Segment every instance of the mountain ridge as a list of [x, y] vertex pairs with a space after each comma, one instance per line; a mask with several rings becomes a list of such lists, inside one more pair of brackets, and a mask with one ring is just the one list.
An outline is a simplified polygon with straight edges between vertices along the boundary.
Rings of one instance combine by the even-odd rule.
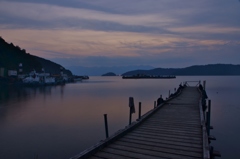
[[123, 76], [130, 75], [142, 74], [151, 75], [172, 75], [189, 76], [187, 75], [196, 76], [198, 75], [205, 76], [203, 75], [207, 76], [226, 75], [240, 75], [240, 65], [228, 64], [210, 64], [206, 65], [195, 65], [183, 68], [157, 68], [149, 70], [134, 70], [126, 72], [122, 74]]
[[[82, 67], [80, 66], [72, 67], [73, 70], [79, 74], [101, 75], [105, 72], [116, 72], [116, 74], [129, 75], [143, 74], [150, 75], [174, 75], [187, 76], [187, 75], [191, 76], [204, 75], [208, 76], [221, 75], [240, 75], [240, 64], [233, 65], [235, 64], [209, 64], [207, 65], [195, 65], [183, 68], [154, 68], [151, 66], [141, 66], [143, 65], [135, 66], [127, 66], [119, 67], [115, 66], [109, 67]], [[72, 75], [71, 71], [66, 69], [61, 65], [41, 57], [35, 56], [27, 53], [25, 49], [21, 49], [19, 46], [7, 43], [0, 35], [0, 68], [5, 68], [9, 70], [18, 70], [19, 63], [23, 63], [23, 73], [28, 73], [34, 69], [40, 72], [44, 68], [46, 72], [53, 74], [60, 74], [61, 68], [62, 68], [64, 74]], [[128, 71], [129, 69], [133, 69], [132, 71]], [[136, 68], [143, 68], [141, 70]]]

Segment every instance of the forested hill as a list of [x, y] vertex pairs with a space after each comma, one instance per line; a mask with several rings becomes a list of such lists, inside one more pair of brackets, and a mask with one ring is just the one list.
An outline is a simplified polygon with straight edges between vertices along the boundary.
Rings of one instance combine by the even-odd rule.
[[240, 65], [224, 64], [211, 64], [207, 65], [200, 65], [192, 66], [184, 68], [159, 68], [148, 70], [136, 70], [127, 72], [122, 75], [134, 75], [138, 74], [157, 75], [178, 75], [183, 76], [187, 75], [191, 76], [195, 76], [199, 75], [204, 76], [211, 76], [215, 75], [220, 76], [227, 75], [240, 75]]
[[42, 68], [44, 68], [46, 72], [54, 74], [60, 74], [60, 70], [61, 66], [63, 68], [63, 72], [69, 75], [72, 75], [71, 71], [67, 70], [63, 67], [60, 65], [53, 62], [40, 57], [34, 56], [28, 53], [27, 53], [25, 49], [22, 49], [18, 46], [13, 45], [15, 44], [10, 43], [10, 44], [5, 41], [1, 36], [0, 38], [0, 68], [2, 67], [8, 70], [18, 70], [19, 63], [22, 63], [23, 65], [23, 73], [28, 73], [34, 69], [38, 72], [42, 70]]

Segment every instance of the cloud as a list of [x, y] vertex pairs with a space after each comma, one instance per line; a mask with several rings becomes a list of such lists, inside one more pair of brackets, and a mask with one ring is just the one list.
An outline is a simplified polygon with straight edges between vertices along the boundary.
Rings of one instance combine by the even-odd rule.
[[[200, 64], [204, 62], [215, 63], [227, 61], [231, 61], [236, 63], [236, 59], [240, 58], [237, 50], [240, 50], [240, 41], [230, 40], [219, 40], [186, 38], [179, 36], [164, 34], [155, 34], [127, 32], [109, 32], [85, 30], [65, 30], [61, 29], [57, 30], [48, 30], [10, 29], [4, 31], [2, 34], [6, 40], [20, 46], [26, 49], [26, 51], [38, 56], [50, 59], [62, 59], [55, 62], [60, 62], [66, 66], [72, 65], [91, 66], [102, 66], [100, 65], [108, 66], [127, 65], [132, 64], [136, 65], [139, 64], [150, 65], [159, 67], [162, 66], [168, 67], [176, 65], [179, 66], [187, 66], [187, 64]], [[35, 39], [30, 42], [29, 39]]]
[[89, 21], [93, 20], [100, 21], [107, 21], [115, 23], [117, 23], [125, 25], [137, 25], [148, 26], [153, 23], [155, 22], [156, 18], [159, 18], [159, 22], [168, 22], [174, 20], [159, 15], [151, 14], [123, 15], [125, 14], [108, 14], [104, 12], [86, 9], [78, 8], [70, 8], [44, 4], [25, 3], [11, 2], [1, 2], [0, 9], [3, 14], [5, 14], [9, 15], [13, 17], [21, 18], [45, 22], [60, 20], [65, 20], [69, 18], [75, 20], [79, 19], [80, 20], [85, 20], [86, 22], [86, 18]]
[[72, 0], [8, 0], [8, 2], [19, 3], [32, 3], [38, 5], [40, 4], [56, 6], [63, 7], [75, 8], [82, 9], [87, 9], [91, 10], [102, 11], [112, 13], [117, 13], [116, 11], [110, 8], [108, 8], [104, 6], [100, 6], [95, 4], [91, 4], [87, 2]]
[[105, 56], [82, 56], [71, 58], [51, 58], [51, 60], [61, 64], [67, 68], [75, 66], [96, 67], [105, 67], [116, 66], [114, 67], [126, 66], [149, 65], [155, 67], [174, 68], [181, 67], [185, 67], [193, 65], [211, 64], [216, 63], [226, 63], [239, 64], [239, 60], [236, 58], [234, 59], [230, 57], [238, 57], [237, 53], [229, 53], [227, 57], [225, 50], [219, 51], [212, 50], [208, 51], [203, 49], [197, 51], [192, 49], [192, 52], [166, 52], [166, 53], [147, 56], [141, 57], [142, 56], [136, 57], [131, 57], [117, 56], [113, 57]]
[[239, 56], [240, 32], [239, 25], [240, 3], [233, 1], [209, 1], [205, 0], [201, 1], [185, 1], [173, 0], [169, 1], [157, 0], [125, 0], [121, 1], [103, 0], [90, 0], [92, 1], [71, 0], [67, 1], [63, 0], [12, 0], [4, 1], [0, 0], [0, 35], [8, 41], [20, 46], [32, 54], [46, 58], [57, 59], [67, 65], [92, 65], [96, 66], [105, 65], [137, 64], [152, 65], [156, 66], [165, 65], [172, 65], [186, 66], [186, 64], [201, 64], [205, 62], [235, 62]]
[[185, 62], [186, 58], [174, 58], [174, 59], [163, 56], [162, 57], [158, 56], [151, 57], [153, 56], [145, 57], [144, 59], [140, 57], [125, 57], [121, 56], [117, 57], [95, 56], [91, 56], [85, 57], [81, 56], [83, 57], [69, 58], [53, 58], [50, 60], [61, 63], [66, 67], [78, 66], [97, 67], [117, 66], [119, 67], [122, 66], [128, 66], [145, 65], [149, 65], [159, 67], [159, 66], [164, 67], [168, 67], [169, 65], [169, 63], [176, 62], [181, 63], [181, 59]]

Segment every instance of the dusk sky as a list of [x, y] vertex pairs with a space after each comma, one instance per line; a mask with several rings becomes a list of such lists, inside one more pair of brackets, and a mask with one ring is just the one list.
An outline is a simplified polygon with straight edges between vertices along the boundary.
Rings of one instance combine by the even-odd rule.
[[128, 0], [123, 0], [119, 1], [113, 0], [0, 0], [0, 36], [10, 43], [11, 42], [25, 49], [28, 53], [48, 59], [63, 65], [66, 69], [71, 66], [85, 66], [89, 67], [100, 66], [112, 66], [145, 65], [167, 68], [185, 67], [193, 65], [213, 64], [217, 63], [234, 64], [240, 64], [240, 0]]

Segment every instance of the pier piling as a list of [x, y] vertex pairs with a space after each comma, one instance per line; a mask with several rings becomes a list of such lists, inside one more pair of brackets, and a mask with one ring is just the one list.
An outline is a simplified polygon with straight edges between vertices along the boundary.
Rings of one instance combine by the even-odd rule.
[[206, 90], [206, 81], [204, 79], [203, 84], [203, 89]]
[[105, 128], [106, 138], [108, 138], [109, 137], [108, 132], [108, 127], [107, 114], [104, 114], [104, 118]]
[[207, 132], [209, 136], [210, 134], [210, 125], [211, 111], [211, 100], [208, 100], [208, 106], [207, 119]]
[[141, 102], [139, 102], [139, 111], [138, 118], [140, 121], [141, 117]]
[[129, 97], [129, 125], [131, 125], [132, 117], [132, 113], [136, 113], [135, 112], [134, 98], [133, 97]]

